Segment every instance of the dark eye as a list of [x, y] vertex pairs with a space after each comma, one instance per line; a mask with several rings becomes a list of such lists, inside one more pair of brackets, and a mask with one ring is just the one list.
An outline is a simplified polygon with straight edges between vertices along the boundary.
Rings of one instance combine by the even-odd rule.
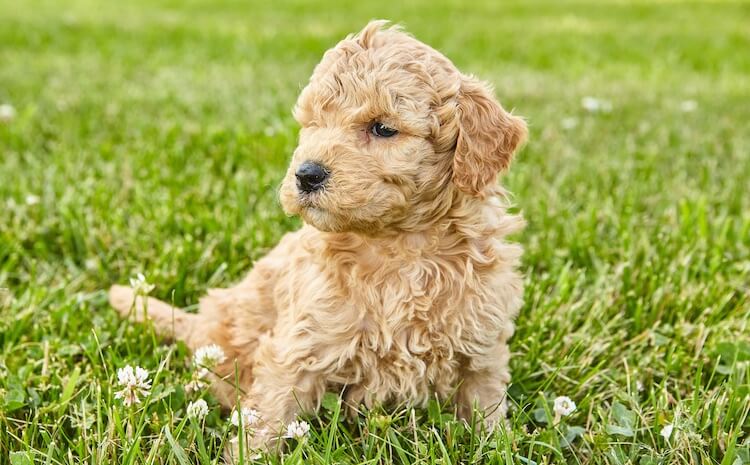
[[389, 127], [379, 122], [375, 122], [371, 127], [370, 132], [374, 135], [378, 137], [382, 137], [386, 138], [391, 137], [397, 134], [398, 132], [397, 130]]

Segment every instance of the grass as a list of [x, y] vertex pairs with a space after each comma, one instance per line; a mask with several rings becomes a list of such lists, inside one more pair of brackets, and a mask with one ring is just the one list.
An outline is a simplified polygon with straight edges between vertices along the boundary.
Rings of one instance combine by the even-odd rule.
[[[529, 464], [572, 463], [634, 464], [705, 463], [732, 465], [750, 463], [750, 99], [750, 10], [746, 3], [619, 2], [509, 3], [432, 0], [348, 5], [268, 2], [141, 0], [127, 2], [0, 0], [0, 101], [14, 105], [17, 117], [0, 125], [0, 303], [0, 464], [119, 463], [216, 463], [232, 429], [208, 392], [210, 414], [201, 424], [185, 420], [186, 403], [200, 396], [183, 392], [191, 373], [184, 345], [165, 345], [147, 328], [122, 322], [108, 306], [103, 289], [143, 271], [156, 286], [156, 296], [189, 307], [207, 288], [232, 284], [298, 220], [284, 217], [274, 194], [295, 143], [296, 127], [288, 110], [324, 50], [374, 17], [390, 17], [455, 60], [459, 67], [493, 81], [504, 104], [530, 119], [531, 139], [504, 180], [530, 225], [515, 239], [525, 245], [526, 300], [513, 341], [513, 380], [508, 431], [490, 435], [473, 433], [435, 403], [425, 410], [377, 411], [352, 420], [340, 419], [336, 397], [329, 397], [308, 438], [264, 459], [273, 463]], [[155, 386], [148, 402], [130, 410], [114, 399], [116, 369], [130, 363], [149, 369]], [[557, 426], [551, 423], [550, 401], [561, 394], [573, 398], [579, 409]], [[612, 102], [611, 112], [587, 112], [580, 103], [586, 95]], [[676, 428], [668, 441], [659, 434], [668, 423]], [[695, 112], [682, 111], [688, 99], [698, 104]]]

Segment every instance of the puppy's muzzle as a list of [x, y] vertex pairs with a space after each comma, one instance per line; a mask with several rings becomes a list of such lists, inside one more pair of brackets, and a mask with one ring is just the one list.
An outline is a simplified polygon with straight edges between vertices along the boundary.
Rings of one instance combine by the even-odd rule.
[[315, 192], [321, 189], [326, 183], [329, 177], [329, 172], [326, 168], [319, 164], [311, 161], [306, 161], [299, 166], [295, 173], [297, 186], [300, 191], [307, 194]]

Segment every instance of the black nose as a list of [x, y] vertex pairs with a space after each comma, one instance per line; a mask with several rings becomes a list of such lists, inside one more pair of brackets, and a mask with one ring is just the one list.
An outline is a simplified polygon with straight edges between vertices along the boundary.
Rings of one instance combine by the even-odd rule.
[[310, 161], [306, 161], [300, 165], [295, 173], [299, 190], [305, 193], [311, 193], [316, 191], [323, 187], [329, 176], [329, 172], [321, 165]]

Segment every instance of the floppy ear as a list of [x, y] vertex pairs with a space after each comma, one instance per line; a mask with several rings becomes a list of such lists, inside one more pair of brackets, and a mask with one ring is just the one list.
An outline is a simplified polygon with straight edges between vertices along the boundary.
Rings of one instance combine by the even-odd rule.
[[485, 186], [495, 181], [498, 174], [508, 168], [516, 148], [526, 139], [527, 129], [524, 120], [505, 111], [497, 101], [488, 85], [470, 77], [463, 77], [458, 99], [458, 133], [453, 164], [453, 182], [463, 191], [471, 195], [480, 196]]

